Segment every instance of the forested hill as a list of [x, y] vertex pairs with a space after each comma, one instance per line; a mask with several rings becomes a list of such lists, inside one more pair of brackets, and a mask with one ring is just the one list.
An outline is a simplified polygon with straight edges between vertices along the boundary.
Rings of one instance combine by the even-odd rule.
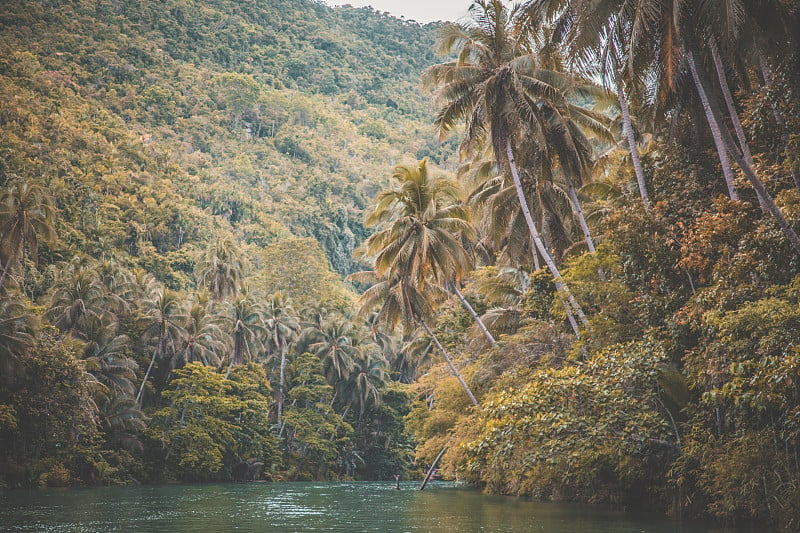
[[[154, 1], [79, 1], [8, 1], [0, 3], [0, 151], [0, 183], [18, 176], [44, 186], [56, 201], [59, 242], [43, 252], [45, 263], [68, 258], [78, 249], [94, 257], [119, 255], [134, 266], [142, 266], [173, 289], [191, 288], [195, 256], [209, 242], [226, 236], [254, 250], [293, 236], [315, 238], [340, 276], [359, 269], [352, 259], [352, 248], [365, 237], [361, 209], [388, 177], [392, 164], [428, 156], [438, 161], [452, 152], [452, 146], [439, 147], [433, 139], [429, 105], [417, 86], [421, 70], [434, 61], [434, 27], [396, 19], [370, 9], [332, 8], [310, 0]], [[41, 282], [27, 291], [34, 299], [47, 289]]]

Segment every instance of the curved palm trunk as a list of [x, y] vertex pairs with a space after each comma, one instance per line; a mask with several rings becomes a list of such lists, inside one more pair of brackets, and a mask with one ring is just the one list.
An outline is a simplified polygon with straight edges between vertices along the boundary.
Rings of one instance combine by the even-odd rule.
[[241, 364], [241, 355], [243, 350], [242, 346], [243, 342], [242, 336], [239, 334], [234, 334], [234, 349], [224, 378], [228, 379], [234, 364]]
[[496, 342], [493, 336], [470, 304], [464, 297], [460, 290], [458, 288], [455, 282], [450, 282], [450, 286], [461, 302], [464, 307], [466, 308], [489, 342], [491, 346], [494, 346]]
[[[584, 326], [588, 326], [588, 321], [580, 306], [565, 284], [553, 259], [543, 242], [530, 213], [516, 166], [510, 139], [507, 138], [505, 143], [506, 153], [519, 202], [528, 227], [529, 231], [537, 249], [547, 265], [549, 270], [555, 281], [556, 287], [558, 291], [562, 292], [567, 301], [567, 308], [571, 306], [580, 321]], [[579, 329], [577, 323], [571, 322], [574, 331], [576, 335], [580, 335]]]
[[143, 392], [146, 383], [151, 373], [153, 367], [156, 360], [157, 354], [161, 352], [162, 347], [163, 343], [163, 337], [159, 337], [159, 341], [156, 348], [154, 350], [148, 367], [137, 395], [136, 401], [139, 405], [140, 409], [142, 405], [142, 400]]
[[731, 199], [737, 201], [740, 199], [735, 187], [735, 181], [729, 157], [729, 154], [722, 139], [722, 124], [716, 120], [713, 111], [713, 107], [706, 90], [700, 80], [693, 53], [688, 52], [687, 56], [695, 85], [714, 140], [727, 188]]
[[639, 156], [630, 113], [627, 101], [618, 72], [616, 73], [617, 81], [617, 92], [618, 100], [623, 117], [623, 125], [624, 133], [627, 139], [632, 162], [635, 172], [638, 186], [643, 205], [646, 209], [650, 209], [651, 206], [646, 186], [643, 170]]
[[1, 289], [3, 285], [8, 274], [12, 260], [10, 256], [4, 267], [3, 268], [2, 274], [0, 276], [0, 287]]
[[[727, 150], [744, 173], [760, 200], [764, 202], [767, 211], [774, 217], [776, 222], [783, 232], [796, 252], [800, 255], [800, 238], [790, 225], [765, 188], [753, 169], [748, 163], [731, 136], [727, 129], [719, 128], [723, 148]], [[688, 49], [687, 58], [694, 81], [700, 91], [703, 86], [702, 80], [697, 68], [693, 52]], [[719, 124], [718, 110], [710, 105], [710, 120]]]
[[[751, 168], [755, 167], [754, 161], [749, 147], [743, 127], [740, 120], [730, 88], [728, 84], [724, 66], [720, 57], [718, 47], [714, 39], [710, 39], [710, 47], [719, 83], [733, 127], [737, 137], [739, 149], [743, 155], [744, 159]], [[765, 212], [769, 207], [765, 204], [763, 199], [759, 196], [758, 198], [760, 206]]]
[[574, 184], [567, 174], [565, 172], [565, 177], [567, 182], [569, 193], [569, 197], [571, 201], [586, 241], [590, 253], [595, 253], [596, 250], [593, 242], [589, 228], [584, 216], [577, 194]]
[[426, 322], [420, 317], [418, 317], [421, 324], [433, 341], [444, 357], [452, 373], [457, 379], [468, 396], [474, 407], [477, 406], [478, 402], [467, 384], [454, 365], [448, 354]]
[[278, 395], [277, 418], [278, 425], [279, 423], [280, 425], [282, 416], [284, 399], [285, 378], [286, 362], [286, 349], [285, 345], [281, 344], [281, 360], [280, 367], [279, 386]]
[[746, 138], [745, 134], [736, 109], [734, 100], [728, 84], [724, 67], [715, 39], [710, 39], [709, 43], [719, 83], [733, 127], [737, 137], [740, 149], [745, 159], [751, 167], [755, 165]]
[[420, 491], [424, 490], [432, 475], [438, 463], [446, 451], [449, 446], [444, 446], [435, 459], [428, 470], [424, 479], [419, 489]]

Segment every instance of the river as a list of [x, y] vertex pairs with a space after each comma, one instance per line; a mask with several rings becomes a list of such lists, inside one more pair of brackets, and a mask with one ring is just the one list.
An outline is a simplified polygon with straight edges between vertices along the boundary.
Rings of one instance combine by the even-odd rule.
[[420, 493], [417, 483], [402, 483], [400, 491], [391, 483], [332, 483], [265, 483], [122, 487], [29, 491], [11, 491], [0, 493], [0, 531], [92, 533], [107, 532], [324, 532], [436, 532], [659, 533], [707, 533], [715, 530], [701, 525], [679, 526], [662, 517], [619, 512], [600, 506], [541, 503], [501, 496], [491, 496], [437, 481]]

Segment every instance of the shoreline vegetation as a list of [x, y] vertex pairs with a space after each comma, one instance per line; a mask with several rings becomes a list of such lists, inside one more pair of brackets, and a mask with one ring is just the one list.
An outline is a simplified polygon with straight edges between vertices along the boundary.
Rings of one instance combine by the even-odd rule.
[[460, 23], [417, 24], [366, 8], [331, 8], [313, 0], [182, 0], [123, 2], [30, 0], [4, 3], [0, 15], [0, 430], [0, 488], [218, 481], [369, 480], [422, 479], [428, 467], [488, 492], [545, 500], [602, 503], [794, 532], [800, 523], [800, 165], [800, 4], [795, 0], [703, 2], [530, 0], [518, 4], [478, 0]]

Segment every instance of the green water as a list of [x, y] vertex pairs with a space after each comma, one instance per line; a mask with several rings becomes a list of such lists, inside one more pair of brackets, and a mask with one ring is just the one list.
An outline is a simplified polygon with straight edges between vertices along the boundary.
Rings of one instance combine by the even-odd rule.
[[507, 497], [496, 497], [442, 483], [435, 483], [423, 492], [416, 490], [417, 484], [402, 484], [398, 491], [392, 483], [252, 483], [241, 484], [106, 488], [34, 491], [11, 491], [0, 495], [0, 531], [61, 532], [293, 532], [335, 531], [342, 532], [462, 532], [635, 533], [697, 533], [712, 531], [701, 526], [680, 527], [660, 517], [627, 514], [602, 507], [536, 503]]

